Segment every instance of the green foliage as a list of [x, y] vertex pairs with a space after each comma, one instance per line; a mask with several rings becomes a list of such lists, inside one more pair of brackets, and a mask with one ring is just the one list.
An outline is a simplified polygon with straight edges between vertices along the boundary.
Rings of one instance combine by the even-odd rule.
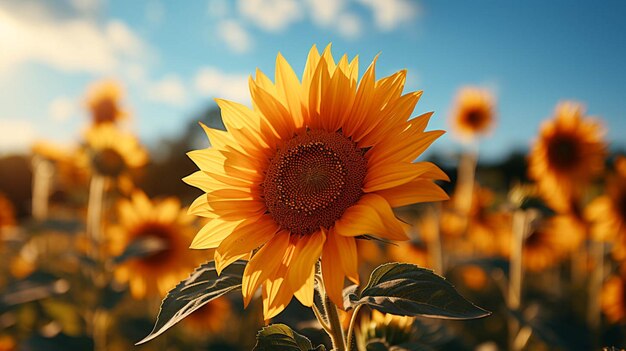
[[219, 297], [229, 292], [240, 289], [246, 261], [236, 261], [222, 271], [218, 277], [215, 267], [215, 263], [212, 261], [202, 265], [195, 270], [190, 277], [180, 282], [174, 289], [170, 290], [163, 301], [154, 327], [150, 334], [136, 344], [142, 344], [155, 338], [189, 315], [196, 310], [200, 308], [210, 301]]
[[16, 306], [26, 303], [43, 299], [66, 292], [69, 288], [67, 281], [45, 272], [35, 272], [22, 280], [16, 281], [5, 287], [0, 293], [0, 313], [5, 312]]
[[373, 271], [367, 284], [360, 293], [353, 290], [348, 290], [350, 302], [353, 308], [358, 305], [367, 305], [384, 313], [407, 316], [420, 316], [445, 319], [463, 320], [487, 317], [491, 313], [474, 305], [459, 294], [454, 287], [444, 278], [436, 274], [431, 270], [405, 263], [390, 263], [381, 265]]
[[162, 240], [158, 238], [152, 237], [141, 237], [134, 240], [127, 246], [122, 254], [114, 258], [114, 264], [120, 264], [130, 259], [137, 258], [145, 257], [161, 252], [167, 248], [167, 243]]
[[323, 345], [319, 345], [317, 348], [313, 348], [311, 341], [304, 336], [297, 333], [285, 324], [275, 324], [262, 328], [257, 335], [257, 343], [253, 351], [326, 351], [326, 349]]
[[435, 350], [428, 346], [418, 343], [408, 343], [400, 345], [389, 345], [383, 340], [378, 339], [370, 340], [366, 346], [366, 351], [430, 351]]

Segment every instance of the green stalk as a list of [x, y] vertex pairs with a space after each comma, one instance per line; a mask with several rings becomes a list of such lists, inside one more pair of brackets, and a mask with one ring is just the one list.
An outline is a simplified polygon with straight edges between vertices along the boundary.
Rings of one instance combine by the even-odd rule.
[[347, 339], [347, 347], [349, 351], [352, 350], [353, 341], [354, 335], [354, 328], [356, 321], [357, 316], [360, 309], [363, 305], [357, 305], [354, 309], [350, 322], [348, 330]]
[[327, 295], [324, 298], [324, 306], [328, 319], [330, 326], [330, 334], [333, 345], [333, 350], [340, 351], [344, 351], [346, 350], [344, 333], [342, 328], [337, 309], [337, 308]]

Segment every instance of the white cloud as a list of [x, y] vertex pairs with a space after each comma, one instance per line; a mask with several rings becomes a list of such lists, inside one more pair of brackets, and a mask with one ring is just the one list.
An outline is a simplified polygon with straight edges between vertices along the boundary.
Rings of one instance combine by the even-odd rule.
[[185, 104], [187, 100], [187, 92], [185, 86], [179, 76], [173, 74], [164, 77], [164, 78], [151, 84], [148, 89], [147, 97], [151, 100], [176, 106], [180, 106]]
[[124, 75], [133, 83], [140, 85], [145, 84], [147, 80], [147, 76], [146, 67], [140, 64], [128, 64], [124, 69]]
[[218, 25], [217, 33], [223, 42], [233, 51], [239, 53], [243, 53], [247, 52], [251, 49], [252, 45], [252, 40], [249, 35], [247, 31], [243, 28], [239, 22], [232, 20], [221, 21]]
[[302, 9], [299, 2], [295, 0], [238, 0], [238, 9], [240, 14], [250, 20], [259, 27], [265, 30], [274, 32], [286, 29], [291, 24], [302, 18]]
[[35, 62], [51, 66], [59, 70], [68, 71], [86, 72], [99, 74], [112, 72], [130, 59], [136, 60], [143, 55], [147, 47], [135, 33], [125, 24], [119, 21], [110, 21], [103, 26], [84, 18], [56, 19], [42, 7], [31, 13], [17, 9], [7, 9], [0, 6], [0, 46], [2, 50], [0, 57], [0, 70], [7, 69], [19, 64], [27, 62]]
[[225, 73], [214, 67], [203, 67], [196, 73], [194, 80], [195, 87], [198, 93], [204, 96], [222, 98], [242, 103], [250, 101], [248, 85], [248, 75], [242, 74], [233, 74]]
[[412, 20], [418, 15], [419, 11], [417, 3], [410, 0], [356, 0], [370, 8], [373, 14], [375, 24], [380, 30], [389, 31], [396, 29], [399, 25]]
[[345, 0], [306, 0], [310, 10], [311, 17], [314, 23], [324, 27], [332, 25], [336, 21], [343, 9], [345, 5]]
[[0, 152], [7, 152], [28, 149], [37, 137], [33, 122], [25, 119], [0, 119]]
[[344, 37], [349, 38], [356, 38], [361, 34], [362, 30], [362, 23], [361, 18], [357, 15], [350, 13], [344, 13], [339, 16], [337, 23], [337, 29], [340, 34]]
[[147, 50], [146, 46], [138, 36], [132, 32], [132, 30], [124, 23], [118, 20], [113, 20], [107, 24], [105, 32], [106, 37], [112, 48], [114, 50], [121, 53], [124, 53], [130, 56], [138, 57]]
[[225, 0], [209, 0], [208, 2], [207, 11], [209, 16], [215, 18], [222, 18], [226, 17], [229, 13], [229, 3]]
[[99, 0], [70, 0], [70, 4], [78, 11], [85, 14], [93, 14], [99, 10], [102, 4], [103, 3]]
[[65, 96], [60, 96], [62, 97], [55, 98], [50, 104], [48, 108], [49, 115], [53, 121], [58, 122], [63, 122], [69, 120], [72, 116], [76, 114], [78, 110], [77, 104], [75, 100]]
[[153, 0], [147, 3], [145, 12], [145, 16], [148, 21], [153, 24], [158, 24], [162, 22], [165, 16], [165, 10], [164, 6], [159, 0]]

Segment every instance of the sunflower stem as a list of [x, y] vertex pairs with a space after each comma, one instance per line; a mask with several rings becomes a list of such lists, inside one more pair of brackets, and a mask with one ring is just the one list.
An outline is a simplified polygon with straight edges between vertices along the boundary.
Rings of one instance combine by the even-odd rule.
[[347, 336], [347, 345], [348, 351], [352, 350], [354, 335], [353, 337], [354, 331], [354, 326], [356, 322], [356, 319], [360, 309], [363, 305], [357, 305], [354, 309], [351, 318], [348, 329]]
[[339, 317], [336, 305], [332, 302], [327, 295], [324, 298], [324, 305], [327, 317], [329, 321], [330, 327], [330, 335], [332, 342], [333, 346], [333, 350], [338, 351], [346, 351], [345, 342], [345, 338]]
[[[523, 245], [529, 226], [529, 216], [526, 210], [516, 210], [513, 215], [513, 239], [511, 243], [511, 256], [507, 304], [510, 311], [519, 311], [521, 306], [521, 299], [523, 276]], [[520, 330], [520, 324], [516, 317], [512, 316], [508, 320], [509, 334], [509, 350], [517, 350], [521, 349], [520, 345], [516, 342], [518, 334]]]
[[599, 240], [593, 240], [591, 243], [591, 255], [593, 259], [594, 268], [591, 274], [588, 295], [588, 300], [587, 321], [594, 335], [594, 340], [600, 347], [599, 343], [601, 326], [601, 313], [600, 296], [604, 279], [605, 264], [604, 263], [604, 243]]
[[32, 163], [33, 169], [32, 192], [32, 215], [37, 220], [43, 220], [47, 218], [48, 212], [48, 200], [50, 192], [50, 185], [54, 171], [54, 167], [52, 166], [51, 162], [39, 156], [34, 156]]
[[433, 204], [431, 208], [432, 215], [435, 217], [436, 231], [432, 240], [432, 249], [428, 251], [431, 256], [431, 260], [435, 272], [443, 276], [444, 272], [443, 249], [440, 225], [441, 221], [441, 217], [442, 207], [440, 202]]
[[327, 324], [324, 318], [324, 317], [315, 304], [312, 304], [312, 309], [316, 318], [322, 327], [326, 332], [326, 333], [330, 335], [332, 331], [331, 332], [331, 327]]
[[99, 245], [101, 240], [102, 219], [105, 185], [105, 177], [98, 175], [94, 175], [91, 180], [90, 185], [87, 213], [87, 217], [86, 232], [90, 242], [91, 253], [93, 258], [98, 258]]
[[466, 236], [469, 224], [469, 218], [472, 205], [476, 170], [478, 155], [478, 149], [477, 145], [473, 144], [468, 147], [469, 150], [461, 155], [459, 162], [457, 174], [458, 179], [455, 191], [455, 201], [454, 206], [462, 215], [464, 236]]

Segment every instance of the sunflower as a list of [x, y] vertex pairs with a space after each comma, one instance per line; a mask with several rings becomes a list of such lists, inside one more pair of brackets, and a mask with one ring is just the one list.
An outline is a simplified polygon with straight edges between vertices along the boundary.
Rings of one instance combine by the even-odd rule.
[[622, 321], [626, 315], [626, 291], [623, 278], [618, 275], [611, 275], [604, 283], [600, 295], [600, 304], [603, 312], [610, 323], [616, 323]]
[[584, 116], [585, 111], [582, 105], [574, 102], [563, 102], [556, 107], [554, 119], [544, 122], [541, 128], [539, 138], [534, 144], [528, 159], [529, 167], [529, 176], [537, 182], [538, 190], [548, 205], [558, 212], [578, 212], [577, 203], [581, 197], [586, 186], [593, 177], [600, 175], [603, 171], [606, 152], [606, 144], [603, 139], [604, 131], [598, 120]]
[[128, 133], [124, 133], [113, 125], [109, 124], [104, 124], [93, 127], [87, 131], [85, 137], [87, 145], [87, 155], [91, 167], [95, 173], [105, 176], [116, 178], [133, 168], [137, 168], [146, 164], [148, 159], [148, 154], [133, 135]]
[[626, 157], [617, 157], [615, 164], [616, 173], [607, 179], [605, 194], [593, 200], [588, 206], [585, 211], [585, 217], [593, 223], [592, 235], [597, 239], [602, 240], [610, 240], [618, 238], [626, 238]]
[[451, 120], [453, 128], [463, 137], [472, 138], [479, 135], [487, 133], [492, 127], [495, 121], [495, 99], [491, 93], [485, 89], [474, 87], [463, 87], [457, 94]]
[[[415, 337], [415, 329], [413, 325], [415, 319], [407, 316], [398, 316], [390, 314], [384, 314], [376, 310], [372, 310], [371, 316], [364, 315], [356, 329], [355, 337], [357, 345], [357, 349], [363, 351], [368, 350], [367, 344], [372, 341], [379, 342], [384, 344], [391, 349], [395, 346], [403, 344], [409, 344]], [[404, 349], [401, 346], [397, 349]]]
[[79, 164], [82, 160], [80, 158], [80, 154], [76, 148], [72, 146], [55, 144], [48, 141], [41, 140], [34, 143], [31, 149], [34, 156], [54, 163], [54, 183], [56, 190], [68, 192], [75, 191], [83, 188], [88, 183], [89, 177], [89, 172]]
[[556, 216], [547, 219], [540, 224], [536, 228], [532, 228], [530, 232], [524, 241], [522, 256], [522, 260], [524, 265], [529, 271], [538, 272], [554, 266], [564, 258], [569, 247], [562, 245], [562, 240], [560, 236], [568, 233], [569, 224], [560, 217]]
[[487, 274], [483, 268], [478, 265], [468, 264], [460, 268], [460, 275], [464, 285], [470, 289], [477, 291], [483, 290], [487, 284], [488, 280]]
[[8, 228], [16, 226], [15, 211], [12, 203], [4, 194], [0, 193], [0, 235], [3, 228]]
[[248, 304], [257, 288], [262, 287], [265, 320], [279, 314], [294, 296], [307, 307], [313, 303], [313, 286], [315, 266], [321, 255], [321, 270], [327, 294], [336, 305], [342, 306], [342, 292], [345, 277], [358, 283], [356, 238], [364, 234], [391, 240], [406, 240], [405, 226], [394, 215], [392, 208], [418, 202], [443, 200], [448, 197], [433, 180], [448, 178], [436, 165], [426, 162], [412, 163], [443, 131], [424, 131], [432, 112], [408, 120], [422, 92], [402, 93], [406, 77], [404, 70], [379, 80], [375, 79], [375, 59], [357, 85], [358, 58], [349, 61], [345, 54], [336, 64], [328, 46], [321, 56], [315, 46], [310, 50], [301, 83], [282, 55], [277, 55], [275, 84], [259, 70], [249, 82], [253, 108], [217, 99], [227, 132], [204, 127], [212, 148], [190, 152], [189, 157], [200, 167], [199, 171], [185, 178], [186, 182], [205, 191], [191, 206], [190, 212], [211, 219], [195, 238], [191, 248], [216, 248], [215, 259], [218, 272], [236, 260], [247, 257], [255, 250], [245, 269], [242, 284], [244, 304]]
[[109, 248], [112, 255], [119, 255], [123, 253], [126, 247], [137, 240], [144, 240], [153, 244], [156, 250], [152, 253], [146, 256], [129, 259], [115, 269], [115, 278], [121, 282], [129, 282], [131, 294], [134, 298], [140, 299], [148, 295], [164, 295], [180, 281], [188, 276], [190, 270], [202, 263], [203, 259], [198, 252], [189, 252], [188, 246], [195, 232], [195, 228], [192, 223], [194, 217], [187, 215], [176, 198], [167, 198], [160, 201], [151, 202], [143, 192], [134, 191], [128, 200], [124, 199], [119, 202], [118, 207], [120, 223], [110, 227], [107, 233]]
[[3, 335], [0, 335], [0, 351], [14, 351], [18, 350], [18, 346], [16, 341], [14, 337], [10, 335], [5, 334], [1, 334]]
[[[510, 236], [511, 226], [511, 218], [510, 214], [505, 212], [492, 210], [495, 204], [495, 195], [493, 191], [475, 182], [473, 188], [472, 195], [467, 209], [461, 211], [457, 206], [453, 209], [447, 209], [442, 213], [441, 226], [443, 235], [453, 238], [455, 248], [459, 248], [467, 254], [472, 254], [476, 252], [489, 256], [496, 255], [501, 252], [501, 245], [506, 245], [503, 241]], [[450, 204], [458, 198], [459, 194], [455, 193], [452, 197]], [[461, 242], [463, 235], [467, 242]]]
[[93, 124], [97, 125], [105, 123], [113, 123], [125, 117], [128, 114], [121, 108], [120, 103], [123, 94], [121, 86], [118, 82], [111, 80], [106, 80], [95, 83], [89, 87], [86, 99], [86, 103], [91, 115]]
[[412, 240], [410, 241], [402, 242], [395, 245], [388, 245], [387, 250], [388, 256], [391, 261], [411, 263], [423, 267], [432, 267], [429, 257], [428, 248], [425, 242], [421, 241]]

